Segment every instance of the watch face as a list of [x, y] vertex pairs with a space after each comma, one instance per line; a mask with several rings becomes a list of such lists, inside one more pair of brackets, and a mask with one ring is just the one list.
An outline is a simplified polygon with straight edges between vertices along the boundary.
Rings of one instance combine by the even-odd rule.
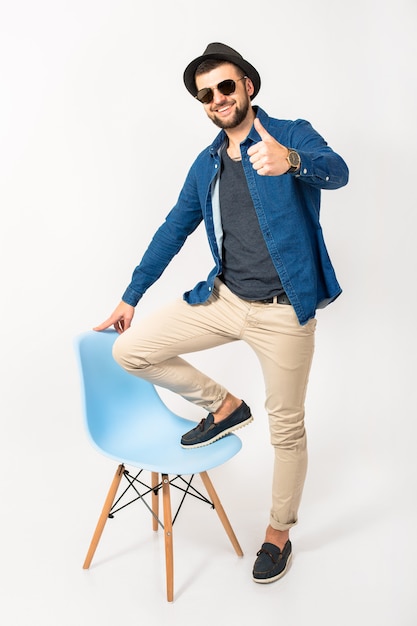
[[297, 152], [293, 151], [289, 151], [288, 158], [289, 161], [291, 165], [291, 167], [298, 167], [298, 166], [300, 163], [300, 158]]

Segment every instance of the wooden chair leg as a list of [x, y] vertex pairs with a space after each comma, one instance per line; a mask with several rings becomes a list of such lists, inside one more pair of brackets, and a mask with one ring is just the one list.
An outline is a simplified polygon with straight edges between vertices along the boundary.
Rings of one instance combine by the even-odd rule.
[[173, 600], [174, 575], [173, 568], [173, 548], [172, 525], [172, 518], [170, 494], [170, 484], [168, 475], [162, 473], [163, 510], [164, 514], [165, 551], [166, 565], [166, 578], [167, 598], [168, 602], [172, 602]]
[[214, 505], [215, 509], [226, 532], [238, 556], [243, 556], [243, 552], [230, 523], [224, 510], [219, 498], [209, 477], [207, 471], [199, 473], [207, 491]]
[[124, 465], [120, 464], [117, 469], [112, 482], [107, 496], [100, 516], [83, 565], [83, 569], [87, 569], [89, 568], [102, 533], [107, 520], [116, 495], [119, 485], [125, 469]]
[[[152, 510], [153, 514], [152, 518], [153, 522], [153, 530], [156, 531], [158, 530], [158, 522], [157, 518], [159, 517], [159, 491], [152, 491]], [[152, 472], [151, 477], [151, 483], [153, 490], [157, 487], [159, 479], [159, 474], [156, 472]]]

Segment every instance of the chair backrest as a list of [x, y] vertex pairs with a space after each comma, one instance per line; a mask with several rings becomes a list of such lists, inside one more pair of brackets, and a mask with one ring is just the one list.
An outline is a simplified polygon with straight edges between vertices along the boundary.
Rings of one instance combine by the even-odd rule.
[[151, 412], [153, 424], [164, 421], [164, 427], [167, 427], [167, 418], [174, 415], [163, 402], [152, 384], [128, 373], [112, 358], [112, 346], [118, 335], [115, 331], [96, 332], [92, 331], [84, 334], [77, 338], [78, 355], [81, 369], [86, 422], [89, 433], [95, 442], [100, 441], [102, 435], [116, 420], [120, 429], [132, 420], [137, 424], [141, 420], [146, 420]]
[[235, 434], [231, 434], [208, 446], [191, 450], [184, 450], [180, 445], [181, 435], [193, 427], [196, 423], [177, 415], [167, 407], [152, 384], [128, 373], [115, 361], [112, 355], [113, 344], [118, 335], [115, 331], [89, 331], [76, 338], [76, 349], [80, 365], [86, 427], [92, 443], [101, 452], [113, 458], [131, 463], [139, 467], [156, 471], [162, 466], [167, 473], [189, 474], [202, 471], [221, 464], [238, 452], [242, 445], [240, 440]]

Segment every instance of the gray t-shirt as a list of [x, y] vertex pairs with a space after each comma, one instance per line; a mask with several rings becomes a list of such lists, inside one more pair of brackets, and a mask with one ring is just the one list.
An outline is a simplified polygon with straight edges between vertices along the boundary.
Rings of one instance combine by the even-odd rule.
[[261, 231], [255, 209], [248, 188], [246, 179], [241, 161], [233, 161], [224, 149], [222, 155], [222, 167], [220, 181], [220, 205], [223, 233], [223, 273], [221, 278], [232, 292], [243, 299], [250, 300], [263, 300], [284, 292], [280, 279], [272, 261]]

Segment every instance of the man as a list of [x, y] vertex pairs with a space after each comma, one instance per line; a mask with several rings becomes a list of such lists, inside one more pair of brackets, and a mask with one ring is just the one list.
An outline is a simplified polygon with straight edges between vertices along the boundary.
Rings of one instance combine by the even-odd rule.
[[[211, 145], [198, 156], [190, 170], [177, 203], [155, 234], [119, 304], [111, 316], [95, 330], [102, 330], [113, 325], [120, 334], [114, 346], [114, 358], [129, 372], [175, 392], [209, 412], [208, 416], [182, 437], [181, 446], [191, 448], [206, 445], [252, 421], [251, 411], [246, 403], [182, 359], [179, 355], [218, 346], [241, 339], [252, 347], [260, 362], [265, 382], [266, 405], [275, 457], [270, 518], [265, 537], [253, 569], [253, 580], [262, 583], [272, 582], [284, 575], [291, 557], [290, 529], [296, 522], [306, 473], [307, 455], [304, 425], [304, 401], [314, 347], [315, 310], [332, 302], [341, 292], [325, 246], [319, 222], [321, 189], [336, 189], [348, 183], [348, 169], [344, 162], [306, 120], [284, 121], [272, 118], [250, 102], [259, 92], [261, 81], [257, 70], [236, 51], [221, 43], [208, 44], [204, 53], [189, 64], [184, 73], [185, 86], [202, 104], [207, 115], [222, 130]], [[136, 326], [131, 326], [135, 306], [145, 292], [160, 276], [166, 267], [202, 220], [216, 265], [207, 278], [179, 299]]]

